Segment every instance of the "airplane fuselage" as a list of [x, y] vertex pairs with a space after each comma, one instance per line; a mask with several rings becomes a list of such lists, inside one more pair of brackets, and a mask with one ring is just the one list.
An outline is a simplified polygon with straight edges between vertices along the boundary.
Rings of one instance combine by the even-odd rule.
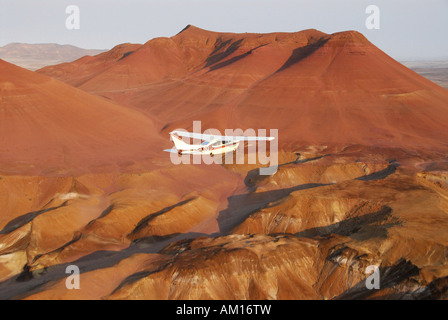
[[[204, 134], [204, 135], [193, 133], [177, 131], [172, 131], [170, 135], [175, 146], [175, 149], [166, 149], [165, 152], [177, 153], [180, 155], [188, 154], [197, 155], [197, 154], [214, 156], [216, 154], [222, 154], [235, 151], [238, 148], [241, 141], [256, 141], [261, 140], [270, 141], [274, 139], [274, 137], [258, 137], [236, 136], [224, 136]], [[189, 144], [184, 142], [180, 136], [189, 138], [205, 140], [202, 144]]]
[[191, 145], [192, 148], [184, 149], [178, 149], [179, 155], [188, 154], [201, 154], [208, 155], [212, 156], [216, 154], [221, 154], [235, 151], [238, 147], [240, 142], [238, 141], [224, 141], [218, 140], [220, 141], [215, 141], [207, 142], [203, 144], [199, 145]]

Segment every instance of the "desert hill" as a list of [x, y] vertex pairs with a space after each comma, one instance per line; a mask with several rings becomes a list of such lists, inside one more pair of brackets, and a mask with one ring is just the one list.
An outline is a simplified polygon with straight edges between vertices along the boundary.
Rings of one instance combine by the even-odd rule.
[[65, 173], [79, 170], [87, 172], [95, 171], [101, 167], [127, 165], [148, 159], [153, 153], [155, 148], [159, 147], [162, 140], [155, 130], [151, 120], [137, 111], [129, 109], [95, 96], [51, 78], [21, 68], [0, 60], [0, 160], [3, 172], [30, 173]]

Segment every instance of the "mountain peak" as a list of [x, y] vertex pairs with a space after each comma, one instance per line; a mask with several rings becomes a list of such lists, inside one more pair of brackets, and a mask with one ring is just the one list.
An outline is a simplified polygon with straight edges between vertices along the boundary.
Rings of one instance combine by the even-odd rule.
[[195, 28], [196, 28], [196, 27], [190, 24], [187, 25], [187, 26], [182, 29], [179, 33], [181, 33], [188, 29], [192, 27]]
[[186, 32], [190, 34], [192, 33], [199, 32], [211, 32], [204, 29], [202, 29], [191, 24], [189, 24], [181, 30], [178, 34], [181, 34]]
[[361, 33], [357, 31], [351, 30], [347, 31], [338, 32], [331, 34], [331, 38], [330, 41], [333, 42], [342, 43], [361, 44], [368, 45], [366, 44], [371, 44], [369, 40]]

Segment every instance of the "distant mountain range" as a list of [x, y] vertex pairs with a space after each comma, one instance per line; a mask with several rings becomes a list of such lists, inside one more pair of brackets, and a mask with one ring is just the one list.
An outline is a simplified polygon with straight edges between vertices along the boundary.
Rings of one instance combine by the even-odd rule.
[[425, 61], [402, 61], [401, 63], [416, 72], [432, 81], [441, 86], [448, 89], [448, 58], [443, 60]]
[[85, 49], [70, 45], [48, 44], [36, 44], [16, 43], [12, 43], [0, 48], [0, 59], [4, 60], [30, 70], [36, 70], [45, 66], [63, 63], [66, 62], [71, 62], [87, 55], [96, 55], [107, 50]]

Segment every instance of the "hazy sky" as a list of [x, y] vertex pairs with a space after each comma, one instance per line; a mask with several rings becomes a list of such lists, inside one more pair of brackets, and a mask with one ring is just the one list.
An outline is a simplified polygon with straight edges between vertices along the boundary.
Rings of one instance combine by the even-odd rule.
[[[332, 33], [345, 30], [357, 30], [364, 34], [367, 38], [381, 49], [396, 59], [400, 60], [448, 58], [448, 0], [324, 0], [153, 0], [0, 0], [0, 46], [13, 42], [70, 44], [85, 48], [96, 49], [107, 49], [124, 42], [144, 43], [153, 38], [163, 36], [173, 36], [188, 24], [214, 31], [239, 32], [269, 32], [284, 31], [289, 32], [312, 28], [328, 33]], [[80, 10], [80, 30], [68, 30], [64, 24], [68, 16], [65, 11], [68, 5], [77, 5]], [[364, 24], [369, 14], [365, 13], [367, 5], [376, 5], [380, 10], [380, 30], [368, 30]]]

